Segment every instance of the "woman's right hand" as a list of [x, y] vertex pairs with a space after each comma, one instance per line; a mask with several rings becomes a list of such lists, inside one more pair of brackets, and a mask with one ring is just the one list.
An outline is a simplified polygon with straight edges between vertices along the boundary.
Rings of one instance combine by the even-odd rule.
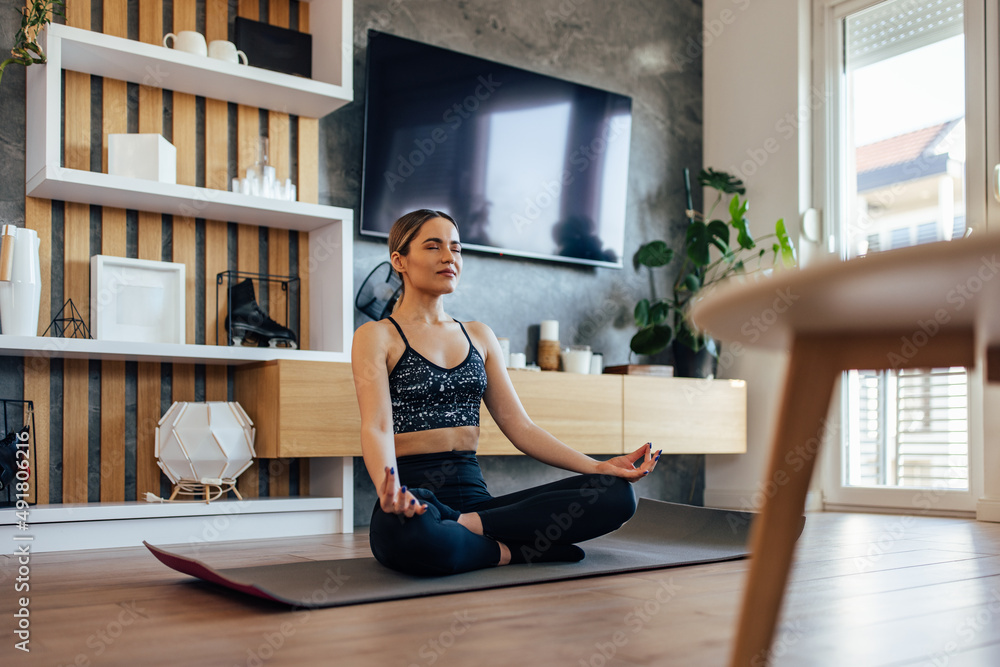
[[388, 514], [400, 514], [410, 517], [423, 514], [427, 509], [427, 505], [419, 502], [410, 491], [400, 485], [397, 477], [393, 468], [385, 467], [382, 487], [378, 490], [378, 494], [382, 511]]

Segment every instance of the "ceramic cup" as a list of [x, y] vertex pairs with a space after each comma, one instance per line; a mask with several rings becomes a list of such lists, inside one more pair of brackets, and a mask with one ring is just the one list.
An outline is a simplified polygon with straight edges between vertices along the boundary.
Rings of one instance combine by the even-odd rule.
[[168, 44], [168, 40], [173, 40], [173, 48], [179, 50], [191, 53], [196, 55], [207, 56], [208, 52], [205, 38], [202, 34], [195, 31], [180, 31], [177, 33], [169, 33], [163, 37], [163, 45], [169, 48]]
[[242, 51], [237, 49], [236, 45], [232, 42], [224, 40], [213, 40], [208, 45], [208, 56], [212, 58], [226, 61], [238, 64], [248, 65], [248, 60], [246, 54]]

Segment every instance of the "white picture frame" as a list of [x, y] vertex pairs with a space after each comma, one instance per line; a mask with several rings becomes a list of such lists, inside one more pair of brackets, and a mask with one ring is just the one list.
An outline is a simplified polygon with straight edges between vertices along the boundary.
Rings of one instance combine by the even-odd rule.
[[185, 264], [100, 255], [93, 255], [91, 259], [91, 332], [94, 339], [152, 343], [185, 344]]

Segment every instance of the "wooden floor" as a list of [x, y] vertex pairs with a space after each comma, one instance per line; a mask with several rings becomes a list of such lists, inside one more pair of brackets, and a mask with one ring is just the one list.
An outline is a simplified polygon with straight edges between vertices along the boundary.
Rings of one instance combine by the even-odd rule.
[[[30, 655], [15, 650], [12, 630], [17, 564], [11, 556], [0, 556], [0, 665], [343, 665], [354, 666], [663, 665], [725, 665], [748, 561], [740, 561], [497, 590], [311, 611], [293, 611], [215, 588], [169, 570], [140, 548], [33, 555], [30, 565]], [[774, 665], [993, 667], [1000, 664], [1000, 525], [955, 519], [824, 513], [809, 515], [774, 651]], [[352, 535], [216, 544], [200, 556], [220, 567], [370, 555], [365, 532]]]

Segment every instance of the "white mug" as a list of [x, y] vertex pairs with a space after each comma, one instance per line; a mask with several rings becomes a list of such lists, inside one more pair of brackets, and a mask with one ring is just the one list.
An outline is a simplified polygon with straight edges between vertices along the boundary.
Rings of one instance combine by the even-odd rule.
[[208, 46], [208, 56], [217, 59], [239, 64], [241, 61], [243, 65], [248, 65], [248, 60], [246, 54], [242, 51], [237, 49], [236, 45], [232, 42], [224, 40], [212, 40]]
[[169, 33], [163, 37], [163, 45], [167, 47], [169, 38], [174, 40], [174, 49], [191, 53], [196, 55], [207, 56], [207, 48], [205, 39], [203, 35], [195, 31], [181, 31], [176, 34]]

